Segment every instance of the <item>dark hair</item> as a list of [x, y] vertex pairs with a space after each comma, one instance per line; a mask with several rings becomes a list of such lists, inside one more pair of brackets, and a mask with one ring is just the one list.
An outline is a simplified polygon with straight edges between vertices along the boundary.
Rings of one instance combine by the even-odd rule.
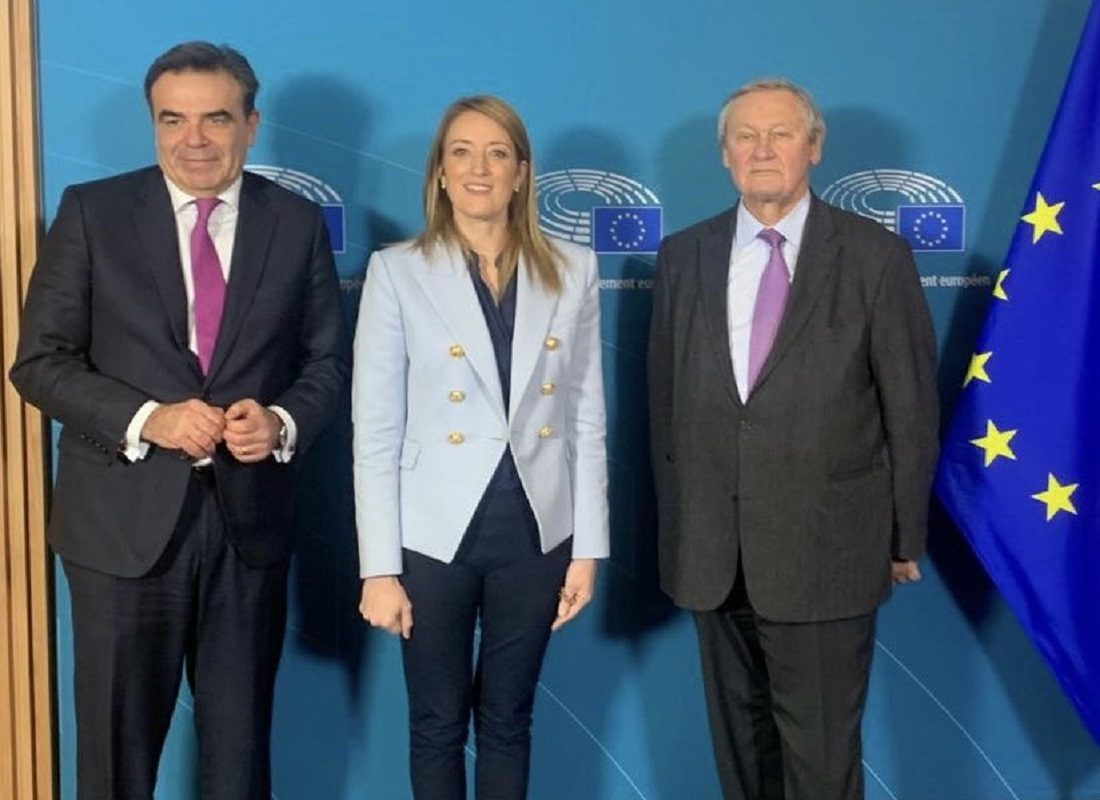
[[192, 41], [176, 45], [158, 57], [148, 69], [144, 83], [144, 93], [148, 104], [152, 109], [151, 90], [153, 85], [160, 76], [167, 72], [226, 72], [241, 86], [245, 115], [251, 115], [255, 108], [255, 99], [259, 89], [259, 82], [248, 60], [238, 51], [227, 45], [217, 45], [203, 41]]

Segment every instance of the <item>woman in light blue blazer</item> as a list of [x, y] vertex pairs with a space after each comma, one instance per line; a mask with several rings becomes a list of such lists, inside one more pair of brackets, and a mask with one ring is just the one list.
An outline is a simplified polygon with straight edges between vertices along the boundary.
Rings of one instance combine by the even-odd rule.
[[498, 98], [482, 96], [460, 99], [446, 110], [430, 149], [424, 187], [425, 229], [415, 240], [373, 253], [367, 272], [356, 333], [353, 393], [355, 494], [362, 586], [360, 612], [369, 624], [400, 635], [409, 701], [411, 782], [417, 800], [457, 800], [465, 797], [465, 740], [472, 713], [477, 738], [477, 798], [523, 798], [526, 793], [533, 698], [549, 634], [576, 616], [593, 596], [596, 560], [608, 556], [607, 486], [597, 266], [589, 249], [546, 238], [538, 228], [531, 150], [525, 128], [514, 110]]

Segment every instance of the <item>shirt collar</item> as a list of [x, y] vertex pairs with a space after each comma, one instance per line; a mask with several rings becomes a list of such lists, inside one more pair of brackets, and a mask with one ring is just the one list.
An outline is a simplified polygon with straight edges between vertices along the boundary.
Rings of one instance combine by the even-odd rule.
[[[169, 193], [174, 212], [178, 214], [184, 208], [195, 201], [195, 197], [186, 193], [180, 188], [165, 174], [164, 177]], [[243, 180], [243, 174], [238, 177], [217, 196], [225, 205], [236, 211], [239, 207], [239, 201]]]
[[770, 227], [780, 232], [791, 247], [797, 250], [800, 246], [810, 205], [810, 192], [808, 191], [787, 214], [774, 225], [765, 226], [748, 211], [743, 202], [738, 202], [736, 226], [735, 250], [739, 250], [753, 242], [761, 231], [766, 227]]

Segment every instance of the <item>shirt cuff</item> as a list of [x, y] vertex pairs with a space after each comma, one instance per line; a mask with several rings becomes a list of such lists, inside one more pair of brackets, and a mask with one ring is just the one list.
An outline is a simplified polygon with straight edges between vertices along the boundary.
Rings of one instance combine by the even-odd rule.
[[286, 463], [290, 461], [295, 451], [297, 439], [297, 430], [296, 425], [292, 417], [286, 410], [281, 407], [276, 405], [268, 406], [268, 409], [279, 417], [285, 426], [287, 434], [284, 447], [273, 449], [272, 454], [277, 462], [282, 463]]
[[149, 452], [150, 444], [141, 440], [141, 432], [148, 419], [160, 404], [153, 400], [149, 400], [142, 404], [134, 415], [125, 432], [125, 436], [120, 448], [122, 456], [130, 462], [134, 462], [144, 459]]

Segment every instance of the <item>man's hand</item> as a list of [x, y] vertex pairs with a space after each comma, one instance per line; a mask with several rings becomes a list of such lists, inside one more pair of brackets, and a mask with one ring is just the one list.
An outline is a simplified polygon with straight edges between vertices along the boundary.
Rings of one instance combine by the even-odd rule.
[[363, 579], [359, 610], [364, 620], [374, 627], [381, 628], [392, 634], [402, 636], [405, 640], [410, 638], [413, 626], [412, 605], [402, 585], [396, 576], [377, 576]]
[[921, 574], [916, 561], [908, 560], [893, 560], [891, 565], [892, 581], [896, 584], [902, 584], [921, 580]]
[[211, 456], [218, 443], [222, 441], [225, 424], [225, 415], [220, 408], [208, 405], [197, 399], [191, 399], [180, 403], [160, 404], [150, 415], [142, 428], [141, 439], [164, 448], [181, 450], [194, 460]]
[[225, 411], [225, 426], [224, 439], [230, 453], [241, 463], [256, 463], [269, 457], [278, 443], [279, 433], [283, 424], [278, 415], [264, 407], [252, 399], [244, 399], [233, 404]]

